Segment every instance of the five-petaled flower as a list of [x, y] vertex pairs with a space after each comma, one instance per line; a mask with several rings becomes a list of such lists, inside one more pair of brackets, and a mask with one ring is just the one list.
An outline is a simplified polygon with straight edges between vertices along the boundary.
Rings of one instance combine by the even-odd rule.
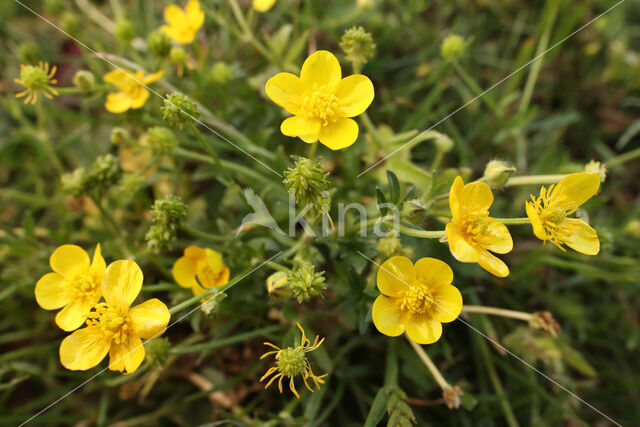
[[267, 388], [277, 379], [280, 393], [283, 393], [283, 378], [289, 377], [289, 388], [299, 400], [300, 397], [295, 387], [294, 379], [296, 375], [301, 375], [304, 383], [308, 390], [314, 392], [313, 388], [309, 386], [307, 381], [311, 378], [317, 389], [320, 389], [320, 384], [324, 384], [324, 379], [328, 374], [318, 376], [313, 373], [308, 360], [306, 354], [316, 349], [323, 343], [324, 339], [316, 335], [313, 345], [306, 337], [304, 330], [298, 322], [297, 326], [300, 330], [302, 334], [300, 344], [295, 347], [289, 347], [282, 349], [269, 342], [263, 344], [276, 349], [263, 354], [260, 358], [261, 359], [273, 354], [275, 356], [276, 366], [272, 367], [261, 377], [260, 382], [274, 374], [264, 387]]
[[112, 113], [122, 113], [132, 109], [139, 109], [144, 105], [149, 97], [149, 92], [145, 86], [158, 80], [163, 74], [162, 70], [145, 76], [144, 72], [140, 70], [134, 72], [118, 69], [107, 73], [104, 77], [105, 81], [112, 84], [118, 88], [119, 92], [108, 94], [105, 106], [106, 110]]
[[97, 365], [109, 353], [109, 369], [129, 374], [138, 369], [146, 354], [141, 338], [152, 339], [164, 333], [170, 318], [170, 314], [165, 304], [155, 298], [146, 301], [134, 307], [129, 308], [140, 292], [143, 281], [142, 271], [134, 261], [126, 260], [112, 262], [106, 270], [101, 292], [106, 302], [98, 303], [88, 317], [87, 326], [74, 332], [63, 340], [60, 347], [60, 359], [63, 366], [71, 370], [87, 370]]
[[57, 84], [57, 79], [54, 78], [57, 68], [55, 64], [51, 69], [48, 63], [40, 61], [39, 66], [25, 65], [21, 64], [20, 78], [15, 78], [14, 82], [23, 86], [25, 90], [16, 94], [16, 98], [27, 97], [23, 100], [25, 104], [35, 104], [38, 98], [38, 94], [42, 94], [49, 99], [52, 99], [54, 95], [58, 96], [58, 91], [49, 85], [53, 84]]
[[575, 212], [577, 208], [597, 193], [600, 185], [599, 175], [595, 173], [574, 173], [563, 178], [556, 186], [552, 185], [548, 189], [542, 186], [539, 197], [531, 196], [531, 201], [526, 202], [526, 212], [532, 224], [534, 233], [538, 238], [544, 241], [550, 241], [564, 251], [563, 244], [581, 253], [589, 255], [595, 255], [599, 252], [600, 244], [596, 231], [583, 220], [576, 218], [567, 218], [567, 216]]
[[357, 140], [359, 129], [357, 123], [351, 118], [364, 113], [374, 98], [374, 88], [368, 77], [360, 74], [351, 75], [343, 79], [339, 63], [335, 56], [329, 52], [320, 50], [309, 56], [302, 66], [300, 77], [290, 73], [279, 73], [268, 80], [265, 87], [267, 95], [277, 104], [293, 115], [282, 122], [281, 130], [284, 135], [299, 138], [308, 143], [320, 142], [333, 150], [338, 150], [352, 145]]
[[45, 274], [37, 283], [35, 289], [35, 295], [38, 305], [47, 310], [53, 310], [64, 307], [55, 317], [56, 324], [65, 331], [72, 331], [80, 327], [85, 321], [93, 306], [99, 301], [102, 294], [102, 283], [105, 272], [106, 265], [101, 253], [100, 244], [96, 246], [92, 262], [88, 254], [79, 246], [66, 244], [59, 247], [52, 254], [49, 261], [53, 272]]
[[197, 33], [204, 23], [204, 13], [201, 9], [198, 0], [189, 0], [184, 10], [176, 5], [169, 5], [165, 8], [164, 17], [168, 25], [164, 25], [160, 28], [165, 31], [170, 38], [176, 42], [182, 44], [188, 44], [193, 42]]
[[173, 274], [174, 278], [179, 285], [185, 288], [190, 288], [196, 296], [203, 294], [210, 288], [222, 286], [228, 282], [230, 273], [229, 268], [223, 263], [221, 254], [211, 249], [205, 249], [193, 246], [190, 246], [184, 249], [184, 255], [176, 260], [173, 267]]
[[454, 181], [449, 194], [449, 202], [452, 215], [452, 221], [446, 225], [446, 234], [451, 253], [460, 262], [476, 262], [483, 268], [495, 276], [502, 277], [508, 276], [509, 270], [506, 264], [490, 252], [502, 254], [510, 252], [513, 247], [513, 242], [510, 234], [506, 226], [496, 219], [489, 217], [489, 209], [494, 199], [490, 186], [483, 182], [472, 183], [465, 185], [462, 179], [459, 175]]
[[377, 273], [377, 285], [382, 295], [378, 296], [373, 305], [372, 318], [377, 329], [385, 335], [395, 337], [406, 331], [409, 338], [420, 344], [430, 344], [436, 342], [442, 334], [442, 323], [449, 323], [457, 318], [462, 308], [462, 297], [458, 289], [452, 285], [453, 277], [452, 269], [445, 262], [432, 258], [422, 258], [414, 265], [409, 258], [402, 256], [394, 256], [383, 263]]

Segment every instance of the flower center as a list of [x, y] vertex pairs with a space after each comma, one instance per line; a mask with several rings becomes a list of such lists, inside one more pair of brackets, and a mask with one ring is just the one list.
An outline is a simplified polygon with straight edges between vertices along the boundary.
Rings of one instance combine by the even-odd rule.
[[96, 282], [91, 276], [87, 274], [83, 274], [79, 273], [74, 276], [71, 282], [74, 291], [77, 298], [86, 298], [93, 297], [97, 291], [97, 287]]
[[208, 287], [211, 286], [216, 286], [219, 282], [223, 273], [222, 269], [215, 271], [210, 265], [205, 265], [199, 269], [198, 273], [198, 277], [201, 284]]
[[279, 356], [276, 362], [279, 371], [285, 376], [292, 377], [303, 373], [306, 371], [307, 363], [304, 351], [298, 348], [287, 348], [279, 351]]
[[27, 88], [31, 90], [37, 91], [45, 89], [49, 85], [50, 81], [50, 77], [44, 69], [30, 65], [25, 67], [21, 71], [21, 80], [23, 85]]
[[316, 90], [304, 96], [303, 101], [303, 108], [308, 116], [321, 119], [323, 126], [336, 121], [338, 117], [338, 112], [339, 104], [338, 99], [335, 95], [328, 93], [323, 86], [320, 90]]
[[426, 286], [416, 282], [412, 285], [410, 289], [406, 291], [402, 300], [400, 307], [402, 310], [406, 310], [413, 314], [424, 314], [429, 310], [433, 303], [433, 298]]
[[100, 328], [106, 337], [113, 340], [116, 344], [120, 344], [126, 342], [132, 330], [128, 313], [128, 309], [109, 308], [106, 303], [100, 303], [95, 306], [95, 310], [88, 315], [87, 325]]
[[553, 208], [544, 212], [544, 220], [552, 223], [558, 225], [562, 223], [566, 217], [566, 211], [560, 208]]

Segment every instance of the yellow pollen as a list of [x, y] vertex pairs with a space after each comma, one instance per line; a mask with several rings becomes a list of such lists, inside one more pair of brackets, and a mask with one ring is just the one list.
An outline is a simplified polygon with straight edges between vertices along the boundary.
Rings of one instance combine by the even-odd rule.
[[423, 314], [427, 312], [432, 305], [433, 301], [431, 294], [426, 287], [418, 283], [414, 283], [409, 290], [406, 291], [401, 303], [400, 307], [402, 310], [406, 310], [413, 314]]
[[566, 214], [564, 210], [559, 208], [548, 209], [544, 214], [544, 219], [545, 221], [549, 221], [553, 223], [558, 225], [562, 223], [566, 217]]
[[324, 126], [334, 122], [338, 119], [338, 113], [339, 103], [338, 98], [334, 95], [321, 88], [321, 90], [317, 90], [305, 95], [303, 99], [303, 108], [309, 117], [321, 119]]
[[127, 313], [128, 310], [123, 310], [114, 308], [110, 308], [104, 303], [100, 303], [95, 306], [95, 311], [92, 311], [88, 316], [87, 325], [100, 328], [106, 337], [112, 339], [117, 345], [127, 341], [131, 330]]
[[94, 280], [89, 276], [85, 274], [77, 274], [72, 280], [72, 285], [77, 297], [81, 298], [84, 297], [90, 297], [94, 295], [97, 291], [97, 287]]

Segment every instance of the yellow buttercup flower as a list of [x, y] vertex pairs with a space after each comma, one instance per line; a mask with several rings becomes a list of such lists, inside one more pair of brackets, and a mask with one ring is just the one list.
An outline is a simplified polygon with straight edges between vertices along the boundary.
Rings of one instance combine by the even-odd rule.
[[566, 217], [575, 212], [577, 208], [597, 193], [600, 185], [600, 176], [595, 173], [574, 173], [563, 178], [556, 186], [552, 185], [547, 189], [542, 186], [539, 197], [531, 196], [531, 201], [526, 202], [526, 212], [532, 224], [534, 233], [537, 237], [545, 242], [550, 241], [564, 251], [563, 244], [581, 253], [589, 255], [595, 255], [599, 252], [600, 244], [596, 231], [581, 219]]
[[138, 369], [145, 356], [145, 350], [141, 339], [152, 339], [164, 333], [170, 318], [170, 314], [165, 304], [155, 298], [146, 301], [134, 307], [129, 308], [140, 292], [143, 280], [142, 271], [135, 262], [128, 260], [120, 260], [112, 263], [106, 270], [102, 291], [105, 302], [97, 304], [89, 316], [86, 327], [78, 330], [64, 339], [61, 344], [59, 353], [61, 362], [64, 367], [71, 370], [87, 370], [99, 364], [108, 353], [109, 357], [109, 369], [129, 374]]
[[189, 0], [184, 10], [176, 5], [170, 5], [165, 8], [164, 15], [165, 20], [168, 24], [161, 27], [171, 39], [180, 44], [188, 44], [193, 42], [197, 33], [204, 23], [204, 13], [201, 9], [198, 0]]
[[265, 12], [272, 8], [276, 1], [277, 0], [253, 0], [252, 5], [253, 9], [259, 12]]
[[309, 385], [307, 380], [311, 379], [315, 385], [317, 389], [320, 389], [320, 384], [324, 384], [324, 379], [328, 374], [318, 376], [313, 373], [308, 360], [306, 354], [316, 349], [323, 343], [324, 339], [316, 335], [313, 345], [306, 337], [304, 330], [298, 322], [297, 326], [300, 330], [302, 334], [300, 344], [295, 347], [289, 347], [282, 349], [269, 342], [263, 344], [276, 349], [263, 354], [259, 359], [262, 359], [270, 355], [275, 354], [276, 366], [272, 367], [261, 377], [260, 382], [264, 380], [275, 373], [267, 383], [264, 388], [266, 389], [278, 378], [278, 386], [280, 393], [283, 393], [283, 378], [289, 377], [289, 388], [299, 400], [300, 397], [295, 387], [294, 379], [297, 375], [301, 375], [305, 385], [311, 392], [315, 392]]
[[35, 104], [38, 98], [38, 94], [41, 93], [47, 98], [52, 99], [54, 94], [56, 97], [59, 93], [49, 85], [58, 83], [54, 78], [57, 68], [55, 65], [50, 68], [48, 63], [40, 61], [38, 67], [30, 65], [25, 66], [21, 64], [20, 78], [15, 78], [14, 82], [23, 86], [25, 90], [15, 95], [16, 98], [27, 97], [23, 100], [25, 104]]
[[300, 77], [290, 73], [279, 73], [268, 80], [265, 89], [268, 96], [277, 104], [293, 115], [282, 122], [281, 131], [285, 136], [298, 137], [308, 143], [320, 142], [333, 150], [338, 150], [352, 145], [357, 140], [359, 129], [357, 123], [350, 118], [363, 114], [374, 98], [374, 88], [368, 77], [360, 74], [351, 75], [343, 79], [339, 62], [331, 52], [320, 50], [309, 56], [302, 66]]
[[162, 70], [145, 76], [144, 72], [140, 70], [134, 72], [118, 69], [107, 73], [104, 77], [105, 81], [112, 84], [118, 88], [119, 92], [108, 94], [105, 106], [106, 110], [112, 113], [122, 113], [132, 109], [137, 109], [142, 107], [146, 102], [149, 97], [149, 92], [145, 86], [158, 80], [163, 74]]
[[510, 252], [513, 247], [512, 238], [506, 226], [496, 219], [489, 217], [489, 209], [494, 199], [490, 186], [483, 182], [472, 183], [465, 185], [462, 179], [459, 175], [454, 181], [449, 194], [449, 202], [452, 215], [452, 221], [446, 225], [446, 233], [451, 253], [460, 262], [476, 262], [483, 268], [495, 276], [502, 277], [508, 276], [509, 270], [505, 263], [495, 256], [491, 252], [502, 254]]
[[[228, 267], [223, 263], [221, 254], [211, 249], [205, 249], [193, 246], [190, 246], [184, 249], [184, 255], [176, 260], [173, 267], [173, 275], [176, 282], [182, 287], [192, 289], [195, 296], [201, 295], [209, 289], [213, 287], [217, 287], [228, 283], [230, 272]], [[198, 282], [196, 279], [197, 274]]]
[[47, 310], [54, 310], [64, 307], [55, 317], [56, 324], [65, 331], [72, 331], [78, 328], [84, 323], [92, 308], [99, 300], [102, 294], [102, 283], [106, 266], [105, 261], [101, 255], [100, 245], [98, 244], [94, 252], [93, 260], [91, 262], [88, 254], [80, 247], [75, 245], [62, 245], [55, 250], [49, 260], [53, 272], [45, 274], [37, 283], [35, 289], [35, 295], [38, 305]]
[[462, 308], [462, 297], [457, 288], [452, 285], [453, 273], [450, 267], [442, 261], [432, 258], [422, 258], [414, 265], [409, 258], [402, 256], [394, 256], [383, 263], [377, 273], [377, 286], [382, 295], [377, 297], [372, 308], [372, 318], [375, 326], [382, 334], [394, 337], [406, 332], [410, 339], [421, 344], [430, 344], [436, 342], [442, 334], [442, 323], [449, 323], [457, 318]]

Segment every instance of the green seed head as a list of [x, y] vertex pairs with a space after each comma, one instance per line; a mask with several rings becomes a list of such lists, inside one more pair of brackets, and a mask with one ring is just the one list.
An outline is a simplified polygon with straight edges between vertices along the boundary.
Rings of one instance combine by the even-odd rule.
[[348, 60], [356, 63], [363, 64], [373, 57], [375, 53], [376, 45], [372, 37], [371, 33], [366, 32], [364, 28], [360, 26], [358, 27], [355, 26], [347, 30], [346, 30], [341, 39], [340, 46]]
[[276, 362], [279, 371], [287, 377], [292, 377], [303, 374], [306, 370], [306, 356], [302, 350], [291, 347], [284, 349], [280, 352], [279, 357]]

